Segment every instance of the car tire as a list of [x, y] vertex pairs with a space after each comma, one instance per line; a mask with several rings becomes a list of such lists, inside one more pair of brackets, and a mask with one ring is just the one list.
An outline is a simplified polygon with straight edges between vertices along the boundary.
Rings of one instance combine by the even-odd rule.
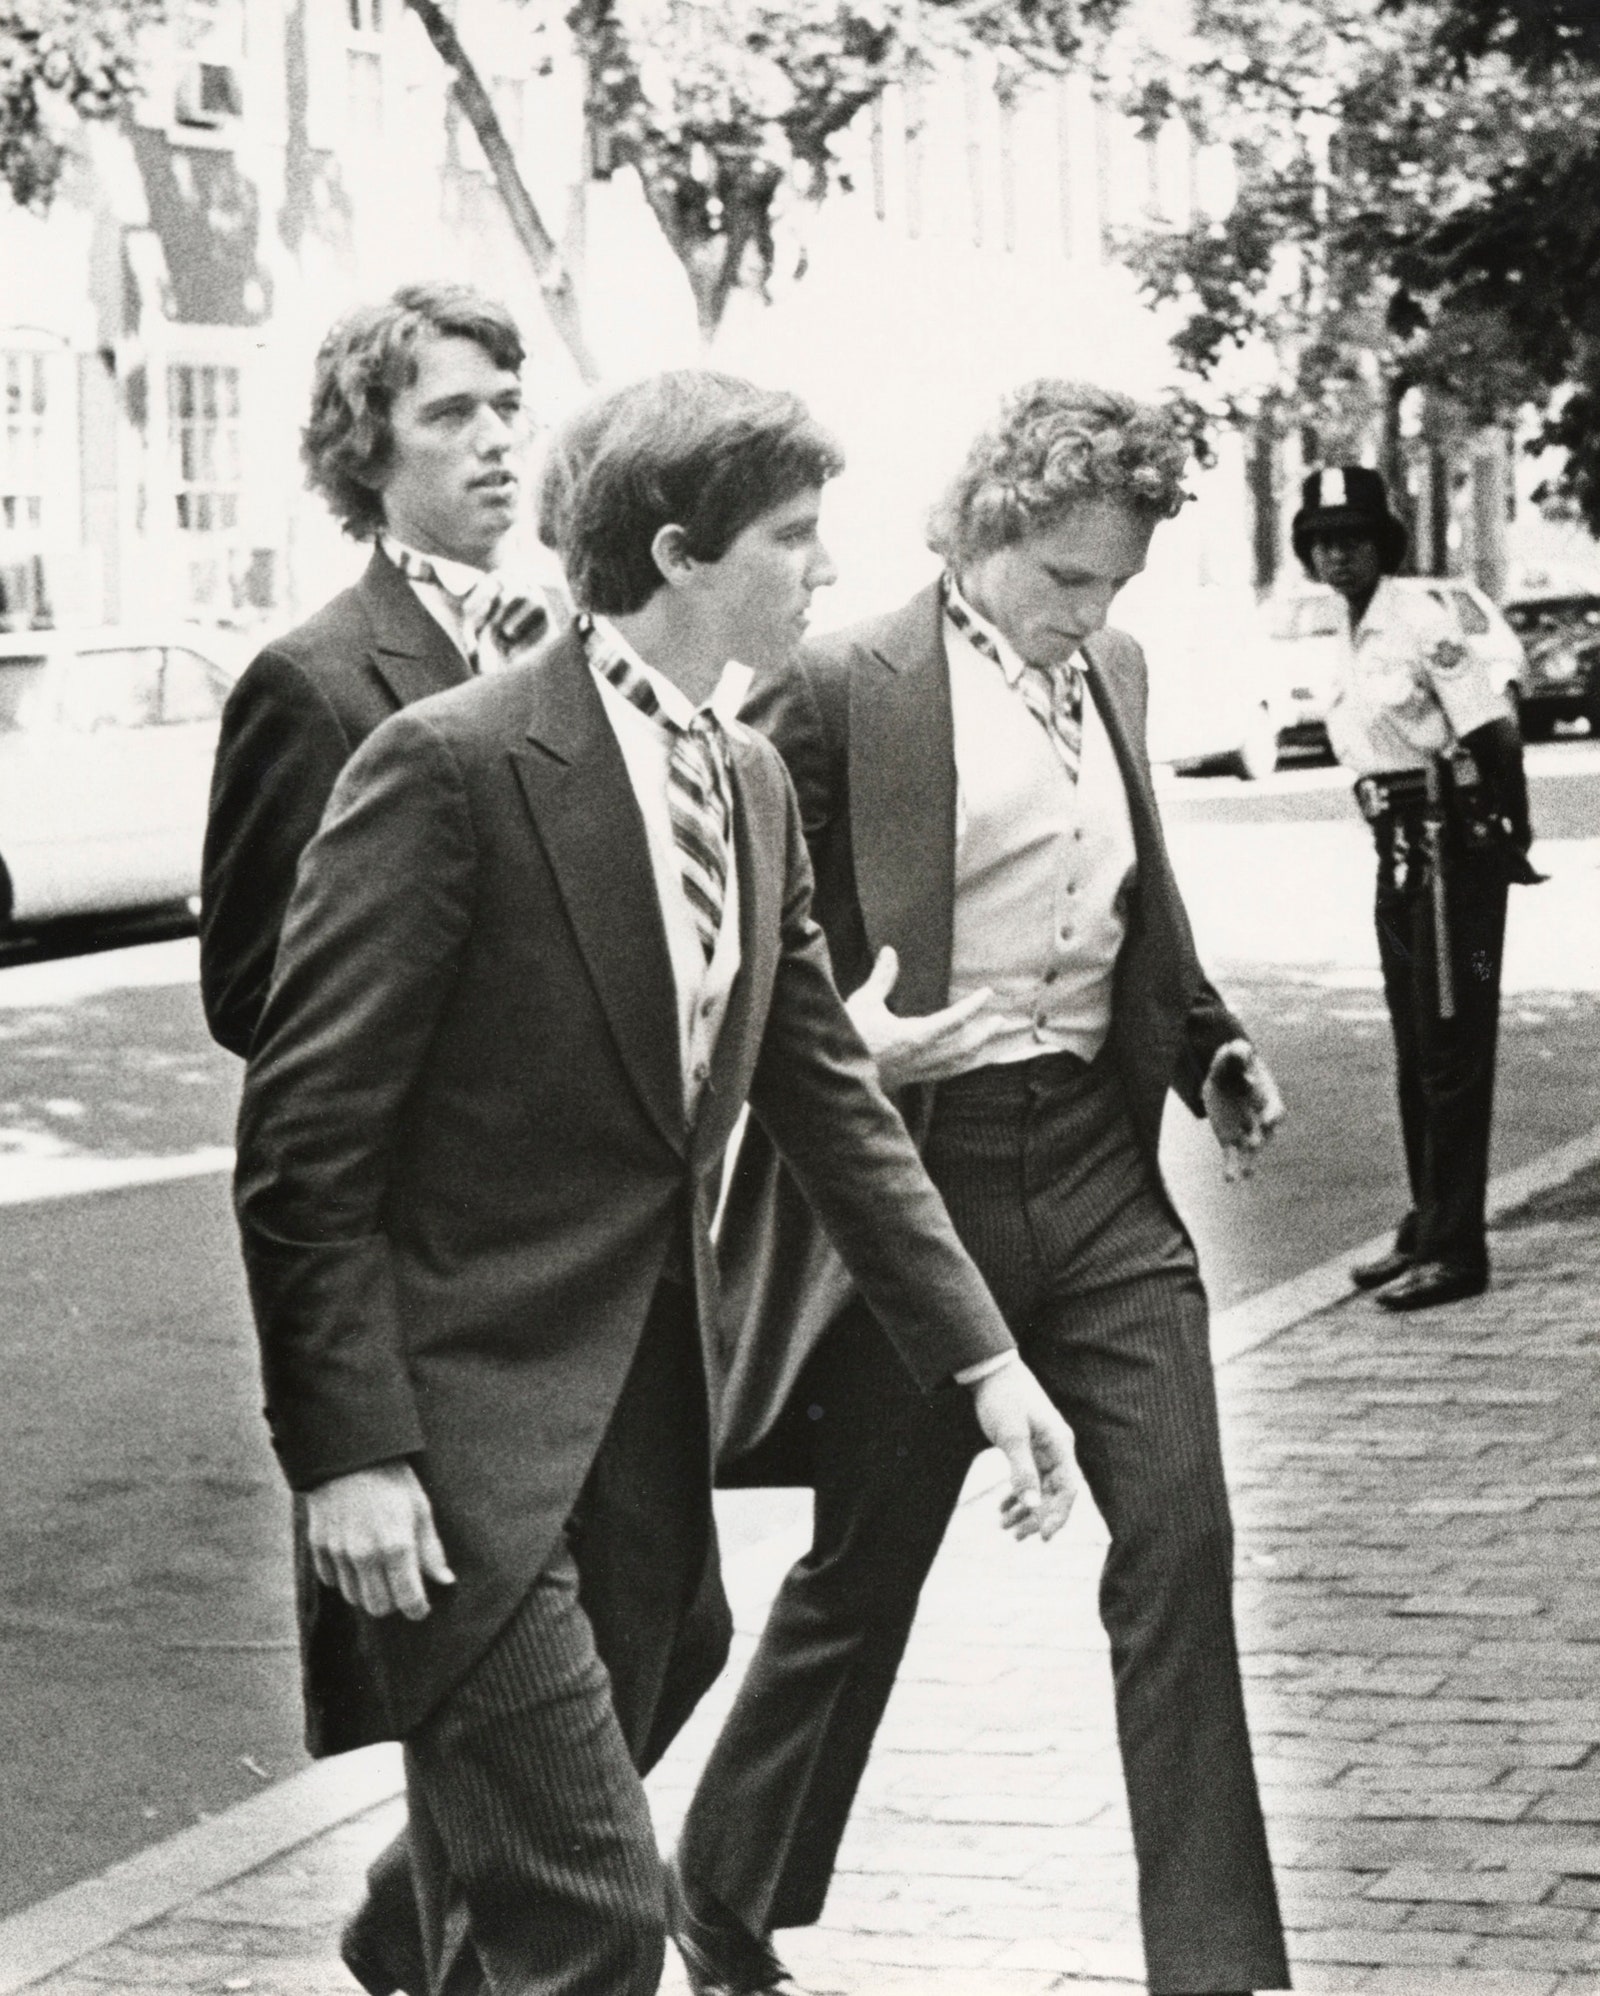
[[1276, 726], [1267, 707], [1263, 705], [1252, 713], [1247, 722], [1245, 736], [1231, 759], [1232, 773], [1247, 781], [1260, 781], [1276, 770], [1278, 759], [1278, 739]]

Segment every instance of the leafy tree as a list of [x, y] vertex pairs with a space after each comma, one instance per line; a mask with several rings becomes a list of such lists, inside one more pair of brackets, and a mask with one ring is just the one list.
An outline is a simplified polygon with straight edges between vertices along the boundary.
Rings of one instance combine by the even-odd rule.
[[47, 210], [63, 169], [72, 117], [105, 118], [115, 115], [137, 89], [136, 39], [143, 25], [160, 17], [162, 0], [0, 0], [0, 173], [17, 204], [41, 214]]
[[1394, 261], [1404, 296], [1433, 295], [1459, 314], [1493, 318], [1550, 404], [1539, 444], [1562, 449], [1562, 469], [1538, 494], [1554, 507], [1578, 514], [1594, 534], [1600, 535], [1600, 56], [1600, 11], [1591, 0], [1438, 0], [1427, 17], [1434, 41], [1467, 83], [1494, 61], [1512, 68], [1543, 114], [1524, 120], [1483, 184], [1464, 200], [1424, 223], [1399, 245]]
[[[1129, 88], [1128, 102], [1149, 123], [1177, 114], [1201, 137], [1228, 141], [1237, 167], [1237, 199], [1226, 217], [1198, 217], [1183, 233], [1132, 238], [1125, 247], [1150, 297], [1179, 307], [1175, 351], [1222, 408], [1274, 428], [1298, 426], [1307, 457], [1343, 455], [1377, 432], [1387, 470], [1399, 470], [1402, 403], [1415, 389], [1424, 446], [1442, 456], [1475, 427], [1507, 416], [1571, 378], [1600, 331], [1600, 209], [1593, 160], [1600, 77], [1576, 57], [1577, 38], [1545, 19], [1545, 0], [1511, 0], [1491, 22], [1491, 0], [1199, 0], [1194, 42]], [[1548, 435], [1567, 444], [1600, 408], [1600, 369], [1594, 406], [1569, 398]], [[1424, 558], [1442, 556], [1443, 516], [1421, 523]], [[1563, 483], [1582, 498], [1583, 467], [1571, 461]], [[1570, 0], [1571, 20], [1587, 22], [1593, 7]], [[1591, 475], [1600, 525], [1600, 454]], [[1567, 296], [1555, 292], [1560, 271], [1571, 275]], [[1534, 48], [1555, 52], [1534, 69]]]
[[832, 142], [873, 99], [943, 53], [991, 52], [1002, 90], [1017, 89], [1032, 75], [1062, 71], [1077, 58], [1085, 35], [1102, 31], [1120, 15], [1125, 0], [782, 0], [576, 0], [567, 17], [586, 68], [588, 115], [597, 170], [635, 167], [650, 207], [691, 282], [702, 333], [711, 339], [736, 286], [765, 289], [776, 260], [775, 222], [789, 194], [817, 202], [846, 179]]

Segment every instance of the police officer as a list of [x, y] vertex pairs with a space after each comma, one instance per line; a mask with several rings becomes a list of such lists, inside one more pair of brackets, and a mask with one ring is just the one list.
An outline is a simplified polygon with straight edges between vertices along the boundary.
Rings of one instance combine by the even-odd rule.
[[1389, 1253], [1351, 1269], [1352, 1280], [1390, 1310], [1409, 1310], [1481, 1293], [1488, 1281], [1485, 1208], [1507, 882], [1539, 879], [1526, 858], [1531, 836], [1520, 736], [1504, 694], [1460, 640], [1443, 609], [1424, 592], [1402, 590], [1392, 580], [1406, 553], [1407, 531], [1389, 508], [1383, 479], [1372, 469], [1350, 465], [1311, 473], [1292, 524], [1292, 546], [1308, 572], [1343, 598], [1347, 619], [1326, 727], [1335, 755], [1357, 775], [1356, 798], [1373, 831], [1377, 851], [1376, 924], [1385, 993], [1395, 1044], [1398, 1099], [1412, 1201]]

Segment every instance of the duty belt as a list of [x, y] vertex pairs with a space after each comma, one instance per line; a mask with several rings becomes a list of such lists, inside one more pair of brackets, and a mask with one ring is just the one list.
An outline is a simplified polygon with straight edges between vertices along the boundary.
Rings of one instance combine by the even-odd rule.
[[1428, 792], [1425, 770], [1418, 769], [1413, 771], [1391, 772], [1360, 777], [1354, 787], [1355, 798], [1363, 816], [1370, 824], [1400, 812], [1418, 811], [1427, 802]]

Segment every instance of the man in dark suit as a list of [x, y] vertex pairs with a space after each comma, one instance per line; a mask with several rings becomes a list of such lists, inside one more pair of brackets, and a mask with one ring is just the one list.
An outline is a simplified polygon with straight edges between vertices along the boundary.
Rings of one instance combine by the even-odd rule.
[[341, 767], [374, 727], [403, 706], [514, 658], [545, 634], [549, 615], [538, 594], [512, 588], [494, 569], [516, 515], [526, 438], [520, 333], [502, 305], [461, 287], [416, 284], [337, 323], [319, 351], [302, 451], [309, 479], [353, 538], [375, 543], [364, 576], [302, 625], [268, 645], [242, 675], [225, 708], [217, 751], [203, 861], [200, 928], [202, 998], [213, 1037], [239, 1056], [247, 1055], [269, 984], [278, 938], [301, 852], [317, 826]]
[[[1232, 1171], [1248, 1161], [1282, 1110], [1270, 1076], [1200, 967], [1164, 845], [1145, 747], [1146, 667], [1135, 643], [1104, 627], [1112, 598], [1143, 567], [1154, 526], [1180, 506], [1185, 451], [1160, 412], [1093, 388], [1045, 380], [1019, 393], [974, 449], [932, 524], [947, 574], [892, 614], [818, 642], [759, 684], [746, 712], [779, 746], [795, 781], [817, 878], [816, 907], [850, 1011], [1025, 1355], [1073, 1427], [1080, 1466], [1112, 1533], [1102, 1592], [1138, 1864], [1149, 1986], [1160, 1993], [1284, 1987], [1287, 1970], [1240, 1690], [1232, 1607], [1231, 1531], [1210, 1368], [1206, 1301], [1191, 1244], [1161, 1183], [1156, 1144], [1167, 1090], [1211, 1119]], [[771, 1933], [819, 1918], [843, 1829], [934, 1557], [979, 1440], [960, 1406], [918, 1401], [858, 1291], [818, 1239], [801, 1196], [758, 1130], [740, 1156], [721, 1233], [730, 1310], [719, 1438], [725, 1476], [814, 1483], [814, 1544], [788, 1577], [689, 1811], [677, 1857], [680, 1949], [699, 1993], [777, 1991], [786, 1980]]]
[[965, 1253], [841, 1006], [810, 911], [810, 873], [793, 795], [775, 751], [732, 718], [750, 672], [777, 667], [799, 644], [811, 593], [833, 573], [817, 534], [820, 492], [838, 457], [798, 402], [722, 376], [686, 374], [623, 390], [564, 506], [564, 554], [585, 617], [529, 663], [422, 702], [384, 722], [348, 764], [300, 868], [240, 1107], [237, 1201], [274, 1442], [301, 1507], [307, 1700], [324, 1751], [386, 1736], [404, 1740], [411, 1856], [430, 1996], [527, 1989], [654, 1996], [665, 1942], [664, 1884], [638, 1771], [720, 1668], [729, 1633], [711, 1522], [705, 1339], [719, 1309], [709, 1227], [725, 1145], [745, 1098], [806, 1191], [920, 1387], [969, 1384], [976, 1418], [1012, 1463], [1003, 1520], [1020, 1534], [1057, 1526], [1070, 1499], [1070, 1441]]
[[[332, 327], [317, 356], [302, 454], [309, 480], [350, 535], [374, 548], [363, 576], [303, 624], [267, 646], [242, 674], [225, 707], [215, 761], [203, 859], [200, 925], [201, 995], [211, 1033], [228, 1051], [247, 1056], [265, 1001], [297, 866], [346, 761], [375, 727], [403, 707], [523, 656], [548, 630], [548, 612], [537, 594], [507, 584], [495, 566], [517, 513], [527, 438], [521, 334], [503, 305], [463, 287], [423, 283], [351, 313]], [[402, 1837], [373, 1866], [368, 1898], [347, 1929], [343, 1952], [352, 1971], [376, 1995], [421, 1984], [421, 1939], [416, 1927], [408, 1847]], [[339, 1622], [324, 1617], [323, 1640], [336, 1639]]]

